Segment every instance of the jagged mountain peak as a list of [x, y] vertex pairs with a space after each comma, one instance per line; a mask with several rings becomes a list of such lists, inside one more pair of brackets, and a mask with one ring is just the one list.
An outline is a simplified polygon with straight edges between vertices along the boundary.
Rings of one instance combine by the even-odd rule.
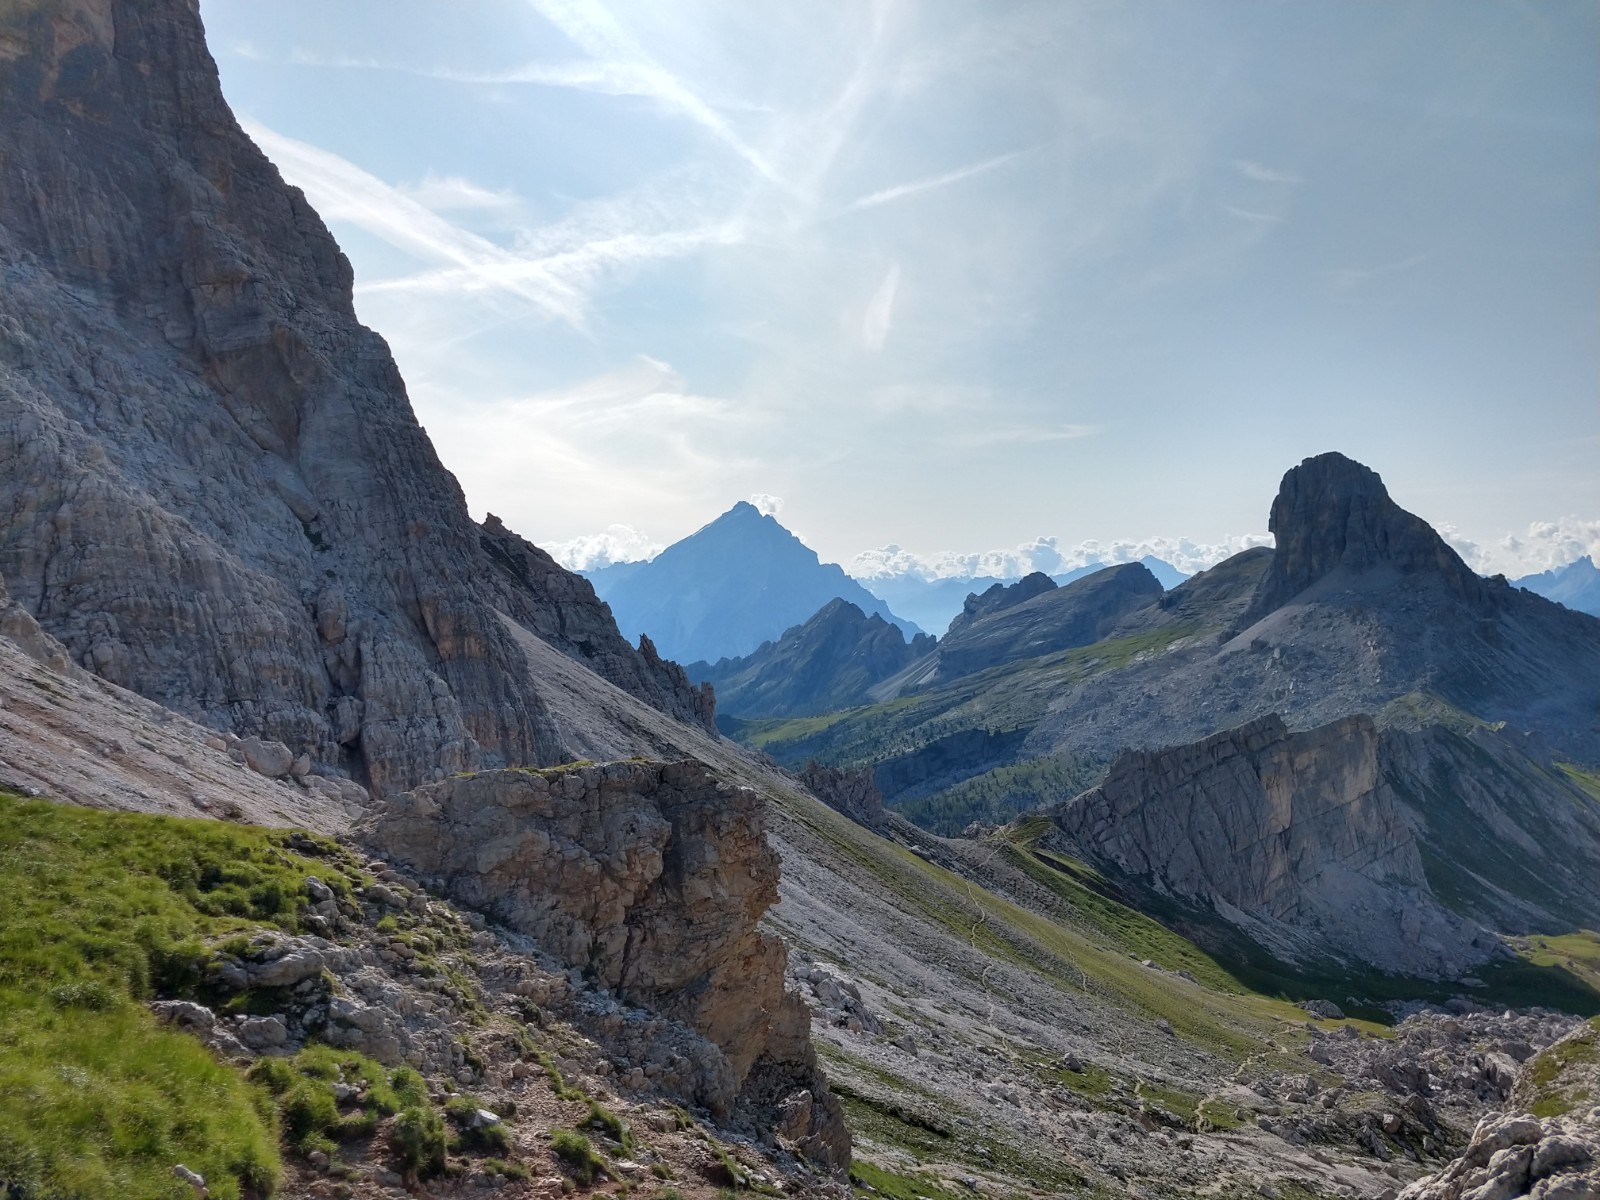
[[1269, 514], [1269, 530], [1275, 537], [1276, 549], [1252, 611], [1257, 616], [1267, 613], [1339, 569], [1356, 574], [1387, 566], [1404, 573], [1426, 573], [1440, 578], [1456, 593], [1474, 599], [1484, 595], [1483, 583], [1427, 522], [1395, 504], [1377, 472], [1336, 451], [1307, 458], [1285, 474]]

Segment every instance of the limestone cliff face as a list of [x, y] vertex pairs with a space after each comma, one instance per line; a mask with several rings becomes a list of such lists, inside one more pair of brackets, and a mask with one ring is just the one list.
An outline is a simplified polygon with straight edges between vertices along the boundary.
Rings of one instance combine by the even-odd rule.
[[647, 648], [630, 648], [590, 589], [492, 520], [480, 530], [416, 419], [386, 345], [353, 316], [350, 266], [315, 213], [241, 131], [222, 98], [195, 5], [187, 0], [29, 0], [0, 7], [0, 462], [0, 566], [14, 599], [91, 670], [213, 727], [280, 739], [327, 771], [367, 776], [378, 790], [407, 787], [440, 773], [504, 764], [559, 762], [568, 752], [500, 611], [633, 694], [679, 718], [709, 726], [711, 698]]
[[1187, 746], [1120, 756], [1102, 784], [1053, 811], [1063, 838], [1084, 853], [1181, 897], [1209, 902], [1253, 934], [1292, 954], [1333, 952], [1393, 971], [1456, 976], [1494, 951], [1494, 938], [1474, 922], [1445, 909], [1432, 894], [1416, 835], [1383, 769], [1382, 736], [1369, 717], [1355, 716], [1309, 732], [1291, 734], [1275, 715]]
[[[765, 840], [760, 795], [748, 789], [720, 784], [700, 762], [622, 762], [552, 771], [499, 771], [441, 781], [395, 798], [362, 830], [366, 841], [444, 893], [536, 938], [541, 947], [629, 999], [686, 1022], [722, 1050], [727, 1074], [706, 1084], [705, 1102], [727, 1112], [741, 1093], [785, 1107], [790, 1130], [810, 1155], [832, 1162], [848, 1161], [848, 1135], [814, 1061], [805, 1004], [784, 990], [784, 944], [756, 927], [760, 916], [778, 900], [778, 857]], [[808, 1092], [806, 1114], [793, 1112], [800, 1092]]]

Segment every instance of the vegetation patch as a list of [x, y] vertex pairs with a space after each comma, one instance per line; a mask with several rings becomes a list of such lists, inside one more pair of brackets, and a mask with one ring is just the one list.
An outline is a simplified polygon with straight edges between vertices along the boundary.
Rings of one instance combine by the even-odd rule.
[[428, 1103], [422, 1077], [410, 1068], [400, 1068], [390, 1076], [381, 1065], [362, 1055], [325, 1046], [310, 1046], [291, 1058], [261, 1058], [251, 1068], [247, 1077], [273, 1095], [282, 1118], [284, 1135], [302, 1154], [317, 1150], [332, 1153], [338, 1143], [373, 1135], [382, 1119], [406, 1108]]

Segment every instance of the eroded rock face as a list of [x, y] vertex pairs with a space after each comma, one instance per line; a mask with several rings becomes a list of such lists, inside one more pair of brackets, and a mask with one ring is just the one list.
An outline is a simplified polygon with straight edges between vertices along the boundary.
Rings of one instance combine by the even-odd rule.
[[1416, 838], [1381, 768], [1379, 732], [1369, 717], [1355, 716], [1306, 733], [1289, 733], [1280, 718], [1271, 716], [1191, 745], [1120, 756], [1102, 784], [1053, 811], [1064, 838], [1084, 852], [1181, 896], [1208, 901], [1270, 941], [1277, 929], [1302, 937], [1312, 945], [1396, 971], [1455, 976], [1491, 955], [1496, 943], [1491, 933], [1440, 906], [1430, 889]]
[[350, 266], [315, 213], [242, 132], [222, 98], [195, 5], [179, 0], [44, 0], [0, 10], [0, 146], [0, 537], [0, 565], [15, 600], [84, 667], [212, 727], [283, 743], [323, 767], [365, 775], [380, 790], [406, 787], [444, 772], [566, 758], [559, 730], [498, 610], [635, 695], [680, 718], [709, 725], [711, 699], [653, 653], [628, 646], [587, 584], [565, 574], [494, 521], [479, 529], [415, 418], [385, 343], [354, 318]]
[[445, 780], [393, 798], [361, 831], [368, 843], [442, 892], [537, 940], [540, 947], [628, 999], [686, 1023], [722, 1050], [728, 1071], [705, 1101], [727, 1112], [741, 1092], [780, 1104], [798, 1090], [810, 1090], [815, 1113], [804, 1137], [815, 1157], [832, 1160], [849, 1141], [812, 1056], [807, 1008], [784, 989], [785, 950], [781, 941], [757, 929], [758, 918], [778, 899], [778, 857], [765, 842], [760, 795], [720, 783], [698, 762], [621, 762], [548, 771], [507, 770]]

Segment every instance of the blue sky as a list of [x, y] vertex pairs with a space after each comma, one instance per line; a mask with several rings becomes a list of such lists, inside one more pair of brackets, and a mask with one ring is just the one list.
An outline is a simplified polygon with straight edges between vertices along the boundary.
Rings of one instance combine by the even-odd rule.
[[1379, 469], [1401, 502], [1476, 547], [1483, 568], [1536, 570], [1600, 543], [1600, 5], [1582, 2], [1282, 3], [1207, 0], [849, 2], [438, 0], [202, 0], [226, 96], [253, 136], [326, 217], [356, 267], [358, 312], [390, 340], [423, 421], [478, 512], [493, 511], [540, 544], [673, 541], [751, 493], [783, 498], [782, 520], [833, 561], [894, 544], [868, 561], [926, 563], [1050, 538], [1067, 562], [1087, 539], [1160, 549], [1187, 537], [1199, 563], [1261, 532], [1279, 476], [1303, 456], [1337, 448]]

